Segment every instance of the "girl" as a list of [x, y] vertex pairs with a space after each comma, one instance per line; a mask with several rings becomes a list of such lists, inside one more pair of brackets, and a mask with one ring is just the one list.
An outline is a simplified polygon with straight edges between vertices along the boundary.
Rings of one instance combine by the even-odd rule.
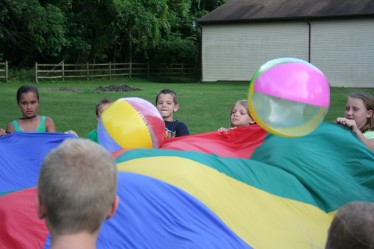
[[369, 147], [373, 152], [374, 150], [374, 99], [371, 95], [362, 92], [358, 92], [349, 96], [346, 105], [345, 110], [344, 117], [339, 117], [336, 119], [336, 123], [343, 125], [351, 129], [363, 143]]
[[14, 132], [57, 132], [53, 120], [49, 117], [37, 115], [37, 111], [39, 106], [39, 96], [38, 89], [33, 86], [26, 85], [20, 87], [17, 92], [17, 103], [22, 113], [22, 117], [18, 119], [13, 121], [7, 125], [6, 131], [7, 133]]
[[[255, 122], [254, 120], [251, 116], [248, 109], [248, 101], [246, 100], [239, 100], [233, 105], [231, 110], [230, 119], [231, 129], [240, 127], [244, 126], [248, 126], [256, 123]], [[230, 130], [223, 127], [218, 130], [219, 131], [223, 131]]]

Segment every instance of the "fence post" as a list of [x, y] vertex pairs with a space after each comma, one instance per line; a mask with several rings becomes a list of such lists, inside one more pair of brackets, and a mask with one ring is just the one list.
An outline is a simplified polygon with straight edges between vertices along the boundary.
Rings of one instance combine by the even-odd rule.
[[38, 64], [39, 63], [35, 62], [35, 82], [38, 83]]
[[8, 82], [8, 76], [9, 78], [8, 69], [8, 61], [5, 61], [5, 82]]
[[147, 77], [149, 80], [150, 74], [150, 69], [149, 60], [147, 63]]
[[65, 76], [64, 69], [64, 61], [62, 61], [62, 79], [64, 83], [64, 74]]
[[86, 79], [88, 82], [89, 78], [89, 64], [87, 61], [86, 66]]
[[111, 62], [109, 62], [109, 79], [111, 80], [112, 79], [111, 74]]
[[131, 80], [132, 74], [132, 61], [130, 61], [129, 66], [129, 77]]

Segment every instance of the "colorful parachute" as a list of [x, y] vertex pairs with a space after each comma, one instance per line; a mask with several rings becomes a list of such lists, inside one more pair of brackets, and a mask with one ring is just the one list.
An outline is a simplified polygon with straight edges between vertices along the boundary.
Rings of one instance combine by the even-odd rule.
[[[168, 141], [159, 149], [139, 149], [116, 153], [119, 172], [119, 188], [120, 206], [114, 217], [104, 223], [98, 239], [97, 248], [256, 248], [264, 249], [283, 248], [324, 248], [328, 227], [336, 210], [348, 202], [357, 200], [374, 202], [374, 154], [367, 148], [348, 130], [335, 124], [322, 123], [319, 128], [308, 136], [296, 138], [283, 138], [268, 134], [256, 126], [222, 133], [216, 132], [193, 135]], [[37, 219], [34, 203], [36, 179], [43, 157], [69, 135], [62, 134], [32, 134], [18, 133], [0, 137], [0, 248], [50, 248], [50, 238], [44, 222]]]

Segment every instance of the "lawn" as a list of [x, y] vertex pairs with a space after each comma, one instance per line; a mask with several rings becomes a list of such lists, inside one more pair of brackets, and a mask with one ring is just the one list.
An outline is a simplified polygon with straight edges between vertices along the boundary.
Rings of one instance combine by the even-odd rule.
[[[114, 100], [129, 97], [139, 97], [147, 100], [154, 104], [157, 93], [164, 88], [174, 89], [178, 94], [180, 105], [179, 111], [175, 114], [175, 118], [184, 121], [188, 126], [192, 134], [216, 130], [220, 127], [229, 127], [229, 114], [232, 104], [237, 100], [247, 98], [249, 82], [225, 82], [203, 83], [199, 82], [183, 83], [164, 83], [154, 82], [142, 79], [132, 79], [124, 78], [113, 80], [79, 81], [57, 82], [43, 82], [38, 84], [40, 99], [39, 114], [52, 117], [55, 122], [58, 131], [75, 130], [79, 136], [85, 137], [88, 131], [96, 127], [95, 110], [95, 105], [101, 98], [110, 98]], [[20, 117], [20, 113], [16, 101], [16, 92], [21, 83], [0, 83], [0, 127], [5, 128], [10, 121]], [[331, 88], [331, 105], [325, 121], [330, 122], [343, 113], [347, 95], [359, 90], [367, 92], [374, 95], [374, 88], [367, 89], [341, 88]], [[125, 92], [104, 92], [96, 89], [101, 86], [105, 87], [111, 85], [126, 85], [133, 88], [139, 88], [139, 91]]]

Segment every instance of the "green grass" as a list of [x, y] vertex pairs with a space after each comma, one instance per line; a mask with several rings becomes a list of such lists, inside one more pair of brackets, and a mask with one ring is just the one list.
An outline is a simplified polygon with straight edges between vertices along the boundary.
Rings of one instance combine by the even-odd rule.
[[[77, 81], [61, 82], [44, 82], [37, 84], [40, 94], [40, 104], [38, 114], [50, 116], [54, 121], [58, 131], [75, 130], [79, 136], [85, 137], [88, 131], [96, 127], [95, 110], [95, 104], [101, 99], [106, 97], [115, 100], [120, 98], [133, 97], [139, 97], [147, 100], [154, 104], [155, 97], [161, 89], [168, 88], [175, 90], [178, 94], [180, 105], [179, 111], [175, 114], [175, 118], [184, 121], [188, 126], [192, 134], [216, 130], [220, 127], [229, 127], [229, 114], [232, 104], [237, 100], [247, 98], [248, 92], [248, 82], [222, 82], [208, 83], [194, 82], [190, 83], [186, 82], [182, 83], [163, 83], [153, 82], [141, 79], [131, 79], [126, 78], [114, 80]], [[0, 83], [0, 127], [5, 128], [10, 121], [20, 117], [20, 113], [16, 101], [16, 92], [18, 88], [23, 83], [18, 82], [16, 83]], [[331, 88], [331, 103], [329, 111], [325, 118], [325, 121], [333, 121], [338, 116], [343, 115], [346, 98], [349, 94], [358, 90], [367, 92], [374, 95], [374, 88], [367, 89], [341, 88]], [[131, 87], [140, 88], [142, 91], [130, 92], [101, 92], [94, 90], [100, 86], [114, 85], [112, 84], [125, 84]], [[68, 91], [62, 91], [61, 88], [68, 89], [76, 89], [78, 92]]]

